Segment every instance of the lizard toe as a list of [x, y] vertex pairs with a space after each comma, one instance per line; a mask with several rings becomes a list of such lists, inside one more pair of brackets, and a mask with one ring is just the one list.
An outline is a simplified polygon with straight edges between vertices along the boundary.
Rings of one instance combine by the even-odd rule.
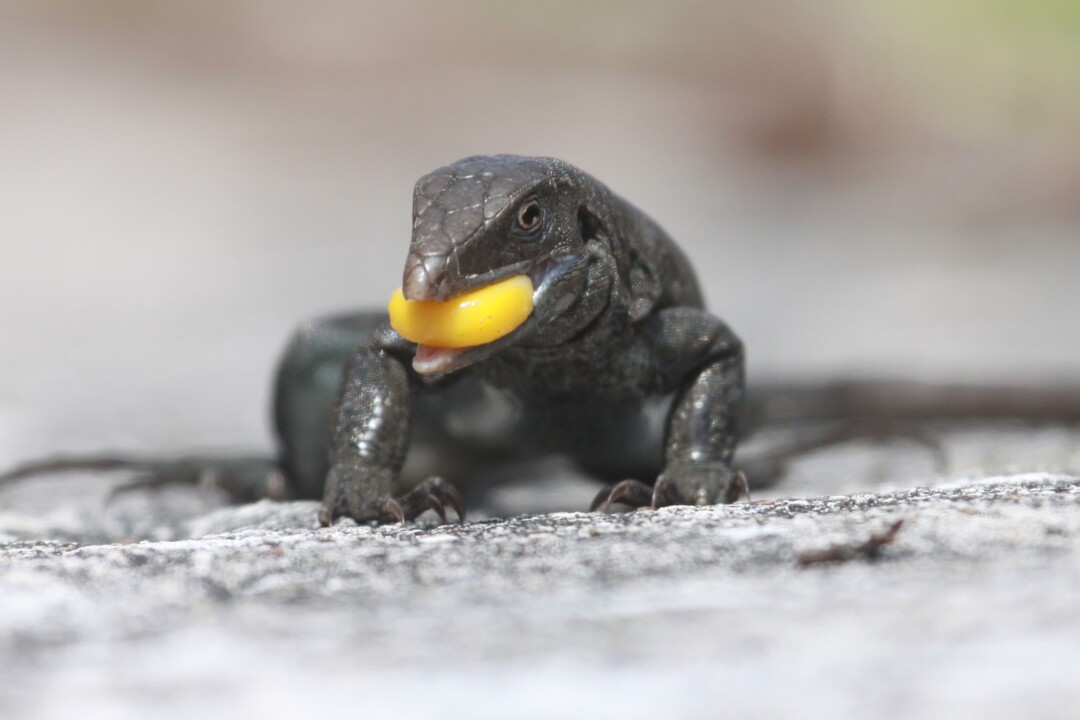
[[647, 484], [637, 480], [627, 479], [604, 489], [596, 496], [590, 506], [590, 512], [597, 511], [607, 512], [615, 502], [635, 508], [652, 506], [653, 489]]
[[702, 463], [700, 464], [681, 464], [667, 467], [658, 479], [654, 490], [652, 507], [656, 508], [671, 505], [691, 505], [702, 506], [720, 503], [731, 504], [745, 494], [749, 500], [749, 487], [746, 475], [741, 471], [735, 471], [726, 465], [718, 463]]
[[383, 515], [392, 518], [397, 522], [404, 525], [406, 521], [406, 518], [404, 510], [398, 501], [393, 498], [388, 498], [385, 502], [383, 508]]
[[460, 494], [454, 486], [442, 478], [434, 477], [423, 482], [408, 492], [401, 496], [387, 500], [384, 505], [382, 519], [388, 521], [404, 522], [413, 520], [427, 510], [432, 510], [438, 515], [443, 524], [448, 524], [446, 509], [447, 505], [454, 510], [461, 522], [465, 520], [465, 508]]
[[745, 495], [747, 501], [752, 502], [748, 479], [746, 473], [740, 470], [736, 472], [731, 483], [729, 485], [725, 497], [725, 502], [730, 504], [736, 502], [740, 496]]
[[650, 505], [653, 510], [673, 504], [678, 504], [677, 491], [666, 476], [660, 475], [654, 485]]

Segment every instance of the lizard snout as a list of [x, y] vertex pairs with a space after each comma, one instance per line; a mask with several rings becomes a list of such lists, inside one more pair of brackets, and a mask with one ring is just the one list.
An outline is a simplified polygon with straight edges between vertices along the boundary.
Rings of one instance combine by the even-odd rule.
[[446, 301], [449, 296], [446, 280], [447, 276], [446, 262], [447, 258], [443, 256], [423, 256], [411, 252], [407, 259], [403, 278], [402, 291], [405, 298], [409, 300], [429, 300]]

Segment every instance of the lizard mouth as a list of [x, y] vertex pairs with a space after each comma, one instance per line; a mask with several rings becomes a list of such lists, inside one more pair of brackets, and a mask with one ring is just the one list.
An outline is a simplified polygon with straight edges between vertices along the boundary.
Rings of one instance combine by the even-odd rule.
[[450, 372], [463, 366], [456, 361], [469, 349], [435, 347], [419, 344], [416, 349], [412, 364], [414, 370], [421, 375], [438, 375]]
[[[488, 357], [507, 347], [515, 344], [535, 331], [538, 321], [536, 310], [548, 307], [547, 299], [560, 278], [580, 260], [575, 255], [556, 258], [546, 258], [525, 271], [532, 284], [532, 310], [522, 323], [505, 335], [493, 341], [473, 346], [456, 348], [450, 347], [440, 347], [418, 342], [412, 366], [417, 373], [423, 376], [434, 376], [443, 375], [462, 369]], [[514, 270], [520, 271], [520, 265], [492, 272], [488, 277], [505, 277], [512, 274]]]

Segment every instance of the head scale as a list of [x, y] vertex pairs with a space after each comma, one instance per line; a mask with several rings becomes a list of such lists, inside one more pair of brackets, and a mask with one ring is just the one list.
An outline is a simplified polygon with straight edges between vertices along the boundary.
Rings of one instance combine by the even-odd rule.
[[554, 159], [499, 155], [470, 157], [434, 171], [418, 180], [414, 190], [413, 235], [404, 271], [403, 290], [405, 297], [412, 300], [431, 299], [443, 301], [459, 293], [499, 278], [499, 273], [526, 272], [529, 264], [550, 254], [559, 240], [559, 208], [552, 206], [559, 194], [550, 191], [568, 176], [566, 164]]

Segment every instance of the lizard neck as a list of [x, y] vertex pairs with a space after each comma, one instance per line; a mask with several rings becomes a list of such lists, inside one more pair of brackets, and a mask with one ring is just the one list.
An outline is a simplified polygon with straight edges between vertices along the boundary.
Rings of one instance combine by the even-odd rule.
[[510, 347], [477, 366], [477, 371], [486, 380], [495, 385], [513, 390], [524, 397], [552, 399], [603, 395], [622, 397], [635, 384], [622, 382], [622, 373], [611, 371], [623, 363], [633, 363], [634, 354], [639, 349], [626, 300], [625, 289], [614, 275], [614, 259], [599, 247], [588, 263], [587, 289], [561, 319], [571, 318], [573, 322], [541, 330], [530, 344]]

